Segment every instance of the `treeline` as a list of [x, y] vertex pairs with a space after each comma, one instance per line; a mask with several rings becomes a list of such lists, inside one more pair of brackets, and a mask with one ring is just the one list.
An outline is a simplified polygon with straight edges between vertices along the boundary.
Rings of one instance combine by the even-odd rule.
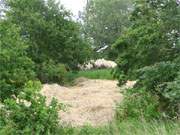
[[5, 12], [5, 16], [1, 16], [0, 21], [0, 96], [0, 134], [55, 134], [59, 128], [59, 124], [57, 111], [59, 106], [54, 99], [48, 107], [45, 102], [45, 98], [38, 93], [41, 88], [41, 83], [58, 83], [63, 84], [67, 81], [67, 72], [77, 69], [77, 65], [83, 63], [89, 58], [91, 50], [90, 47], [80, 32], [80, 28], [79, 24], [73, 21], [69, 12], [64, 9], [61, 5], [53, 0], [6, 0], [2, 3], [5, 8], [2, 12]]

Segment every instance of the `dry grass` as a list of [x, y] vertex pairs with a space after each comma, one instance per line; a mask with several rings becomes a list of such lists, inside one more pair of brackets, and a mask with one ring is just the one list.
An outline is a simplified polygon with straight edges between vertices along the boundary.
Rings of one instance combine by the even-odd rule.
[[115, 113], [115, 107], [117, 102], [119, 103], [122, 99], [122, 95], [120, 94], [119, 89], [117, 86], [117, 81], [105, 80], [97, 80], [83, 79], [81, 78], [76, 81], [77, 85], [73, 87], [63, 87], [56, 84], [48, 85], [50, 84], [45, 84], [41, 93], [47, 97], [47, 101], [50, 102], [50, 101], [54, 96], [59, 102], [67, 104], [68, 105], [67, 110], [66, 112], [59, 112], [59, 117], [60, 115], [61, 122], [73, 125], [74, 126], [81, 126], [88, 123], [94, 126], [101, 125], [105, 124], [112, 120]]

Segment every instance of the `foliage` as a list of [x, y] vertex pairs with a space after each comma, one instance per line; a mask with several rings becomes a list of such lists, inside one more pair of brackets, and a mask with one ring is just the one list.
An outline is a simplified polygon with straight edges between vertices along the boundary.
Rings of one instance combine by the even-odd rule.
[[[168, 104], [165, 106], [169, 107], [165, 110], [172, 115], [170, 116], [178, 116], [179, 118], [180, 114], [180, 72], [178, 72], [178, 76], [176, 77], [174, 81], [165, 83], [164, 85], [166, 85], [163, 95], [168, 102], [165, 102]], [[162, 87], [158, 88], [160, 89], [159, 91], [161, 90], [162, 92]]]
[[0, 102], [0, 134], [32, 134], [33, 132], [37, 134], [48, 134], [56, 132], [57, 128], [60, 128], [58, 124], [58, 115], [57, 111], [59, 107], [54, 99], [48, 107], [45, 102], [45, 98], [39, 94], [40, 87], [40, 83], [28, 82], [35, 79], [34, 64], [31, 59], [27, 55], [28, 44], [19, 34], [20, 30], [17, 25], [4, 21], [6, 20], [1, 20], [0, 25], [0, 66], [0, 71], [1, 69], [0, 76], [1, 80], [0, 81], [0, 97], [1, 95]]
[[0, 133], [11, 134], [36, 134], [40, 135], [49, 134], [55, 134], [59, 127], [58, 122], [58, 114], [57, 112], [59, 108], [59, 106], [56, 101], [57, 100], [52, 100], [52, 102], [47, 106], [45, 101], [45, 97], [41, 96], [39, 93], [41, 86], [39, 82], [32, 82], [30, 81], [25, 85], [23, 90], [15, 99], [11, 98], [12, 99], [6, 99], [3, 106], [1, 106], [0, 111], [1, 116], [0, 119]]
[[180, 73], [180, 66], [178, 61], [178, 63], [164, 62], [160, 62], [162, 63], [158, 63], [152, 66], [149, 66], [139, 70], [138, 75], [139, 73], [139, 80], [136, 87], [140, 87], [144, 86], [144, 88], [159, 96], [161, 104], [161, 111], [165, 111], [172, 116], [177, 116], [180, 111], [179, 108], [180, 96], [180, 92], [179, 88], [180, 86], [178, 82], [180, 81], [179, 79]]
[[[178, 26], [179, 22], [178, 15], [178, 6], [173, 0], [165, 3], [161, 2], [156, 6], [165, 5], [158, 8], [150, 3], [154, 1], [146, 2], [143, 0], [141, 2], [137, 3], [136, 7], [133, 13], [131, 18], [132, 20], [133, 26], [128, 29], [116, 42], [114, 45], [115, 49], [118, 49], [119, 55], [117, 60], [118, 64], [119, 71], [124, 71], [122, 72], [130, 78], [136, 70], [146, 66], [152, 65], [155, 63], [163, 61], [170, 61], [177, 57], [179, 53], [179, 49]], [[164, 15], [168, 16], [170, 14], [174, 14], [173, 19], [169, 17], [169, 19], [165, 20]], [[168, 24], [171, 22], [173, 25]], [[159, 13], [157, 17], [157, 13]]]
[[70, 16], [70, 13], [65, 10], [60, 4], [55, 2], [55, 0], [47, 0], [49, 1], [41, 0], [29, 0], [31, 1], [23, 0], [8, 0], [8, 5], [11, 9], [7, 11], [7, 21], [11, 21], [13, 23], [17, 25], [21, 28], [21, 36], [29, 40], [30, 44], [30, 48], [28, 50], [29, 55], [39, 68], [38, 64], [47, 63], [50, 58], [56, 63], [60, 63], [64, 64], [68, 67], [72, 68], [76, 68], [78, 63], [84, 63], [85, 60], [88, 59], [90, 50], [89, 46], [80, 34], [79, 30], [79, 26], [77, 23], [73, 22]]
[[64, 84], [66, 80], [65, 80], [67, 73], [67, 71], [65, 65], [61, 64], [57, 64], [53, 62], [55, 61], [50, 60], [46, 63], [47, 62], [42, 63], [41, 67], [37, 69], [40, 71], [37, 71], [38, 75], [38, 79], [39, 77], [40, 79], [43, 83], [53, 83]]
[[158, 97], [153, 96], [149, 93], [147, 92], [143, 89], [127, 89], [124, 94], [124, 99], [117, 107], [116, 119], [120, 121], [130, 119], [128, 120], [137, 119], [142, 119], [151, 120], [159, 117], [160, 115], [158, 111], [158, 103], [159, 105]]
[[[35, 134], [40, 135], [59, 134], [96, 135], [122, 134], [127, 135], [134, 133], [138, 135], [145, 134], [150, 135], [161, 134], [165, 135], [174, 134], [179, 134], [179, 129], [180, 125], [179, 121], [175, 121], [154, 120], [154, 118], [159, 118], [163, 113], [167, 117], [174, 118], [178, 118], [180, 113], [180, 62], [179, 13], [179, 4], [174, 0], [136, 0], [135, 8], [131, 15], [131, 22], [128, 21], [129, 7], [132, 8], [131, 1], [119, 0], [90, 0], [85, 11], [84, 21], [84, 27], [85, 33], [81, 35], [78, 24], [72, 21], [70, 14], [61, 6], [53, 0], [3, 0], [8, 8], [5, 18], [0, 18], [0, 102], [0, 134], [4, 135], [13, 134], [23, 134], [28, 135]], [[66, 73], [72, 69], [76, 69], [78, 64], [81, 64], [89, 58], [91, 49], [85, 39], [93, 41], [96, 49], [106, 45], [111, 45], [118, 36], [121, 36], [114, 45], [115, 50], [108, 50], [109, 55], [113, 58], [118, 55], [117, 61], [118, 65], [115, 75], [119, 80], [120, 84], [124, 84], [129, 79], [138, 79], [135, 88], [127, 90], [124, 94], [124, 101], [117, 108], [116, 119], [107, 125], [102, 127], [93, 127], [89, 125], [80, 128], [66, 127], [59, 126], [58, 110], [63, 108], [54, 99], [50, 104], [46, 103], [46, 98], [39, 94], [41, 87], [40, 82], [34, 82], [36, 75], [44, 83], [52, 83], [56, 82], [62, 84], [77, 77], [86, 77], [92, 79], [113, 79], [110, 70], [97, 70], [74, 72]]]
[[[137, 88], [139, 89], [143, 87], [144, 89], [154, 95], [159, 97], [160, 101], [159, 107], [162, 107], [163, 113], [165, 109], [166, 114], [171, 117], [179, 115], [178, 103], [179, 101], [179, 84], [177, 84], [179, 68], [179, 64], [178, 59], [180, 53], [179, 38], [179, 20], [178, 16], [179, 12], [179, 5], [173, 0], [157, 1], [151, 0], [147, 1], [143, 0], [137, 0], [135, 6], [134, 10], [131, 17], [131, 20], [133, 24], [116, 42], [113, 46], [119, 51], [117, 61], [118, 65], [114, 75], [119, 79], [119, 83], [122, 85], [129, 79], [137, 79]], [[176, 84], [174, 88], [169, 84]]]
[[0, 70], [0, 79], [1, 77], [0, 84], [0, 101], [2, 101], [7, 98], [8, 98], [13, 95], [18, 95], [22, 88], [26, 82], [32, 79], [34, 79], [35, 75], [34, 71], [34, 64], [31, 60], [27, 55], [26, 51], [28, 47], [27, 43], [20, 37], [19, 33], [19, 29], [16, 25], [2, 21], [0, 21]]
[[[86, 37], [87, 38], [91, 41], [96, 50], [97, 50], [106, 45], [109, 45], [108, 52], [106, 50], [106, 53], [109, 53], [111, 58], [114, 57], [114, 52], [116, 55], [116, 51], [110, 49], [111, 44], [115, 41], [130, 24], [128, 17], [129, 14], [132, 9], [132, 4], [131, 0], [89, 0], [83, 15], [83, 23], [84, 33]], [[107, 54], [106, 55], [103, 57], [107, 57]]]

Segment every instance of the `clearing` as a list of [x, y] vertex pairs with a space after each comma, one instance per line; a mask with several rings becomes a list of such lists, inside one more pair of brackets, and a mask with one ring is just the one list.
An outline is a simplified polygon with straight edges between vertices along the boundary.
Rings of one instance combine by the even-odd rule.
[[115, 112], [116, 103], [118, 103], [123, 100], [122, 99], [122, 94], [120, 94], [119, 89], [117, 85], [117, 81], [111, 80], [94, 80], [82, 78], [80, 78], [76, 80], [76, 85], [72, 87], [63, 87], [59, 85], [55, 84], [45, 84], [41, 92], [43, 95], [47, 97], [47, 102], [50, 102], [53, 97], [55, 97], [60, 103], [64, 103], [67, 107], [65, 112], [61, 111], [59, 112], [59, 116], [62, 123], [70, 124], [73, 126], [82, 126], [85, 124], [89, 124], [93, 126], [98, 126], [106, 124], [112, 120], [114, 116]]

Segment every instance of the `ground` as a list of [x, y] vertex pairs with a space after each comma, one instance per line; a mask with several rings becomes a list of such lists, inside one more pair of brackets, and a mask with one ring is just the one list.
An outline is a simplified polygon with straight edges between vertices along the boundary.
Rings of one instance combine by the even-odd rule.
[[72, 87], [63, 87], [56, 84], [45, 84], [41, 92], [43, 95], [47, 97], [47, 101], [50, 102], [50, 101], [54, 96], [60, 103], [64, 103], [67, 107], [65, 112], [61, 111], [59, 112], [59, 116], [62, 123], [70, 124], [73, 126], [81, 126], [85, 124], [89, 124], [93, 126], [103, 125], [108, 123], [108, 122], [112, 120], [115, 113], [115, 109], [116, 103], [119, 103], [122, 99], [122, 95], [119, 91], [119, 89], [117, 85], [117, 81], [111, 80], [94, 80], [82, 78], [81, 78], [77, 80], [76, 81], [76, 85]]

